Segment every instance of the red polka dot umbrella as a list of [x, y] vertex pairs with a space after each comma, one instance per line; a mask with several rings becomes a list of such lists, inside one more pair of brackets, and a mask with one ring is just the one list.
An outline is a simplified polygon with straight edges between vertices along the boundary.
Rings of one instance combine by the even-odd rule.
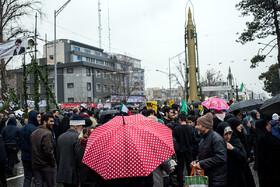
[[84, 156], [82, 162], [94, 170], [105, 179], [110, 179], [141, 176], [147, 176], [165, 160], [175, 153], [174, 150], [172, 135], [172, 131], [164, 125], [158, 122], [150, 120], [140, 114], [136, 115], [130, 116], [117, 116], [110, 121], [95, 129], [90, 136], [88, 140]]

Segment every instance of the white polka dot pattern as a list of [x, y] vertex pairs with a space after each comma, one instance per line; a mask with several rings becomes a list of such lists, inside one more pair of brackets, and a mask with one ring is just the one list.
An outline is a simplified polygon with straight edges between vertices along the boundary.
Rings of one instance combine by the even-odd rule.
[[138, 115], [128, 116], [124, 116], [125, 125], [123, 122], [123, 116], [117, 116], [105, 124], [95, 129], [90, 136], [86, 148], [82, 162], [94, 170], [105, 179], [110, 179], [139, 176], [147, 176], [157, 167], [170, 156], [174, 154], [174, 149], [172, 137], [172, 132], [169, 128], [162, 124], [148, 119], [139, 113]]

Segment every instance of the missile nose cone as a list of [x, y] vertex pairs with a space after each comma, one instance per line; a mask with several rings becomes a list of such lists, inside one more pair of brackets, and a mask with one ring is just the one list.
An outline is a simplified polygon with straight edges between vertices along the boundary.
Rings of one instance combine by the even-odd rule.
[[192, 18], [191, 9], [189, 7], [188, 14], [188, 20], [192, 20]]

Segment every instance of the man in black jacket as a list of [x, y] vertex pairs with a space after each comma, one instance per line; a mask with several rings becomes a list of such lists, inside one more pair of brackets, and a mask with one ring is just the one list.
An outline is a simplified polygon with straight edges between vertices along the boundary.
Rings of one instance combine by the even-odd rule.
[[197, 169], [202, 169], [205, 171], [205, 175], [209, 177], [209, 187], [227, 187], [227, 152], [226, 143], [221, 136], [212, 130], [213, 124], [213, 115], [210, 113], [208, 113], [204, 116], [198, 118], [196, 128], [202, 137], [199, 147], [199, 156], [198, 154], [199, 162], [194, 161], [190, 164]]
[[179, 187], [183, 187], [184, 186], [183, 173], [184, 169], [184, 165], [186, 162], [187, 171], [189, 175], [190, 173], [190, 164], [192, 160], [192, 144], [194, 141], [194, 135], [193, 130], [191, 126], [187, 125], [187, 115], [184, 113], [180, 113], [179, 116], [179, 120], [180, 126], [177, 126], [173, 131], [173, 136], [176, 140], [179, 146], [179, 150], [180, 151], [176, 152], [178, 163], [178, 177]]

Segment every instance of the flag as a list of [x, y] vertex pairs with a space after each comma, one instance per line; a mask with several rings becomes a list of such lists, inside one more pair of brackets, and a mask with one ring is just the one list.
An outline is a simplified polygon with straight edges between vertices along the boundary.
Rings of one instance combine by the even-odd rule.
[[199, 114], [201, 115], [199, 116], [202, 116], [204, 115], [204, 110], [202, 108]]
[[242, 83], [240, 88], [240, 92], [244, 92], [245, 91], [244, 87], [245, 88], [243, 83]]
[[127, 113], [129, 111], [127, 107], [121, 102], [121, 107], [120, 111], [123, 112]]
[[180, 114], [183, 110], [188, 116], [188, 111], [187, 110], [188, 106], [184, 100], [183, 98], [182, 101], [182, 106], [180, 112]]
[[6, 100], [9, 96], [9, 95], [5, 93], [3, 93], [2, 95]]
[[110, 99], [108, 99], [107, 98], [106, 103], [110, 103]]

